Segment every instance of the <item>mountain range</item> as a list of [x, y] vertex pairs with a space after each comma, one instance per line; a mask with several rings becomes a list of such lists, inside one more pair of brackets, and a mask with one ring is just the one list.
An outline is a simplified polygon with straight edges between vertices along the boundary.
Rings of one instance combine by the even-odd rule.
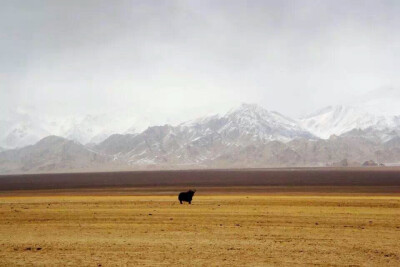
[[[113, 118], [87, 117], [77, 122], [53, 125], [53, 129], [57, 128], [59, 136], [55, 136], [45, 125], [27, 116], [20, 118], [19, 122], [1, 121], [0, 126], [2, 133], [0, 146], [6, 151], [0, 152], [0, 173], [31, 172], [42, 172], [76, 170], [88, 170], [166, 168], [221, 168], [313, 166], [335, 166], [360, 165], [364, 162], [370, 160], [380, 163], [390, 164], [400, 162], [400, 116], [390, 115], [372, 114], [362, 109], [344, 106], [330, 106], [300, 119], [293, 119], [274, 111], [269, 111], [255, 104], [243, 104], [222, 115], [212, 115], [175, 125], [152, 126], [140, 132], [134, 131], [132, 125], [115, 129], [109, 123]], [[40, 140], [33, 144], [35, 138]], [[8, 149], [13, 146], [21, 148]]]

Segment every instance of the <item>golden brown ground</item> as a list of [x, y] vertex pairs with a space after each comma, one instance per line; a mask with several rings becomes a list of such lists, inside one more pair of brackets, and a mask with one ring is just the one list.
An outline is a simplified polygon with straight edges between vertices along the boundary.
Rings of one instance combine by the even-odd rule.
[[217, 190], [205, 192], [198, 190], [192, 205], [180, 205], [172, 190], [162, 194], [158, 190], [153, 197], [149, 188], [144, 195], [129, 196], [126, 192], [119, 196], [113, 189], [109, 197], [104, 189], [101, 194], [73, 194], [29, 193], [0, 196], [0, 266], [22, 265], [75, 266], [155, 265], [248, 266], [275, 265], [286, 266], [335, 265], [400, 266], [400, 195], [341, 194], [319, 194], [313, 193], [291, 194], [286, 193], [266, 194]]

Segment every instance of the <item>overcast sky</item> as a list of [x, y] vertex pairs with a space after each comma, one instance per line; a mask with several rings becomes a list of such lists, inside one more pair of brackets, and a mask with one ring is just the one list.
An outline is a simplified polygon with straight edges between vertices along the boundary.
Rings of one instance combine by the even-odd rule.
[[390, 88], [393, 94], [400, 86], [400, 1], [335, 0], [331, 1], [243, 1], [148, 1], [70, 1], [30, 1], [0, 0], [0, 105], [4, 108], [24, 107], [37, 110], [41, 114], [62, 116], [104, 112], [114, 109], [129, 109], [138, 114], [147, 113], [155, 121], [188, 119], [201, 114], [223, 111], [242, 102], [257, 103], [295, 118], [327, 105], [353, 102], [358, 96], [373, 95], [383, 88]]

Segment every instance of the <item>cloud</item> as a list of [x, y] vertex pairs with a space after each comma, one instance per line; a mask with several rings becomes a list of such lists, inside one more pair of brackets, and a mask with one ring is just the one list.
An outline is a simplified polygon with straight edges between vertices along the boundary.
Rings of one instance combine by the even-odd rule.
[[93, 1], [42, 1], [24, 2], [6, 1], [0, 13], [0, 105], [12, 108], [19, 106], [32, 106], [42, 114], [62, 116], [108, 111], [117, 108], [128, 109], [137, 114], [147, 114], [153, 121], [162, 123], [187, 119], [205, 112], [219, 112], [242, 102], [254, 102], [291, 116], [299, 116], [326, 105], [346, 102], [352, 97], [385, 86], [399, 87], [400, 53], [400, 20], [398, 16], [400, 4], [396, 1], [169, 1], [161, 3], [157, 1]]

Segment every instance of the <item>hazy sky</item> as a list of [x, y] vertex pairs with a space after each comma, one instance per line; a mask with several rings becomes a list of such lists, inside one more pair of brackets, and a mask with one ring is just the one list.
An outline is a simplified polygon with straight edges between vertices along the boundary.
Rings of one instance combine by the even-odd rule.
[[243, 102], [258, 103], [267, 108], [295, 117], [326, 105], [351, 102], [357, 97], [382, 88], [400, 89], [400, 1], [335, 0], [331, 1], [264, 1], [203, 1], [81, 1], [33, 1], [0, 0], [0, 105], [4, 108], [29, 107], [41, 113], [61, 116], [102, 112], [117, 108], [150, 114], [152, 120], [185, 119], [208, 112], [218, 112]]

